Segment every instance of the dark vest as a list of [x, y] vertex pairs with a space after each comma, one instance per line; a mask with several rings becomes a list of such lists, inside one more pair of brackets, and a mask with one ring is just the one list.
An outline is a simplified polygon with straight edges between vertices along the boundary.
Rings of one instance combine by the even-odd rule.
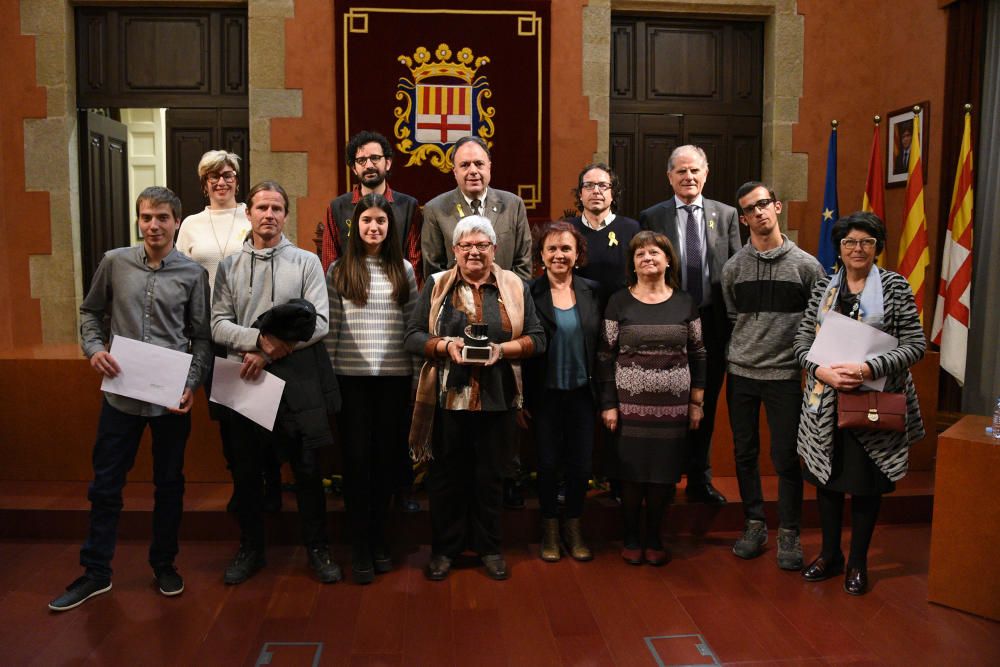
[[[406, 194], [393, 190], [392, 194], [393, 200], [391, 204], [396, 230], [403, 252], [403, 256], [406, 257], [406, 242], [410, 227], [418, 209], [418, 203], [415, 198]], [[342, 194], [330, 202], [330, 207], [335, 221], [338, 227], [341, 254], [346, 253], [346, 246], [347, 240], [353, 226], [352, 216], [356, 204], [352, 202], [353, 198], [353, 191]]]

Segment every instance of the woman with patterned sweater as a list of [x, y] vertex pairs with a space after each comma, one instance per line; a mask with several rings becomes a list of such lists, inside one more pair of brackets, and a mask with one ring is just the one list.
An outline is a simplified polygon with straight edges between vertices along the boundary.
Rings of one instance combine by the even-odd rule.
[[418, 295], [413, 267], [402, 256], [391, 204], [381, 195], [374, 193], [361, 197], [354, 210], [355, 230], [348, 238], [345, 256], [330, 266], [327, 276], [331, 326], [325, 342], [340, 387], [343, 405], [338, 417], [344, 461], [345, 502], [352, 545], [352, 576], [357, 583], [371, 583], [376, 573], [386, 573], [393, 567], [384, 530], [399, 461], [405, 458], [405, 408], [410, 402], [411, 384], [416, 368], [416, 358], [403, 349], [405, 327]]
[[[797, 448], [805, 463], [804, 478], [816, 486], [823, 536], [821, 554], [802, 571], [804, 579], [813, 582], [826, 580], [844, 572], [845, 564], [840, 545], [844, 496], [851, 494], [852, 534], [844, 584], [846, 593], [862, 596], [867, 590], [867, 553], [878, 516], [882, 494], [894, 491], [895, 483], [907, 473], [909, 446], [926, 435], [910, 370], [924, 355], [926, 342], [910, 286], [901, 275], [875, 266], [875, 260], [885, 246], [885, 227], [880, 219], [869, 212], [858, 212], [835, 223], [832, 230], [833, 243], [839, 248], [838, 272], [816, 283], [793, 346], [797, 357], [807, 374]], [[898, 347], [887, 353], [859, 362], [819, 366], [805, 359], [827, 312], [832, 310], [866, 323], [898, 338]], [[864, 381], [885, 377], [884, 391], [906, 393], [906, 427], [904, 432], [843, 429], [837, 427], [837, 392], [857, 390]]]
[[[684, 469], [686, 458], [685, 442], [688, 430], [699, 428], [703, 415], [706, 357], [698, 308], [690, 295], [680, 290], [676, 254], [667, 236], [644, 230], [631, 239], [627, 258], [629, 287], [612, 295], [605, 311], [603, 332], [597, 357], [597, 365], [602, 421], [610, 431], [619, 431], [616, 474], [621, 481], [624, 535], [623, 559], [630, 564], [663, 565], [670, 559], [661, 539], [661, 519]], [[643, 503], [646, 508], [644, 540], [641, 535], [640, 516]]]

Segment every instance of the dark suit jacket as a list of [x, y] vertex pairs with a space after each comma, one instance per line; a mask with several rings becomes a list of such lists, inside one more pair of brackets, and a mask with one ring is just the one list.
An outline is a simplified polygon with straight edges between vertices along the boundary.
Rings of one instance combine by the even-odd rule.
[[[602, 315], [599, 305], [600, 284], [593, 281], [574, 274], [573, 286], [583, 334], [588, 377], [591, 391], [596, 403], [596, 384], [593, 377], [593, 367], [598, 345], [602, 322]], [[529, 283], [529, 288], [539, 320], [545, 332], [547, 350], [556, 330], [555, 313], [548, 276], [544, 273]], [[525, 404], [531, 410], [544, 397], [548, 364], [547, 354], [528, 359], [524, 363], [524, 386]]]
[[[741, 248], [738, 215], [735, 208], [714, 200], [703, 198], [703, 217], [706, 227], [705, 233], [712, 305], [713, 323], [720, 327], [719, 332], [728, 329], [729, 325], [721, 285], [724, 264]], [[680, 253], [677, 227], [678, 219], [675, 198], [671, 198], [642, 211], [639, 217], [640, 224], [643, 229], [658, 232], [667, 236], [679, 257]]]
[[[531, 236], [524, 203], [520, 197], [505, 191], [488, 188], [486, 200], [480, 213], [491, 221], [497, 236], [496, 263], [502, 268], [510, 270], [526, 281], [532, 276], [531, 245]], [[473, 214], [460, 190], [456, 189], [439, 195], [428, 202], [423, 209], [424, 220], [421, 237], [421, 243], [425, 279], [434, 273], [442, 271], [454, 265], [452, 242], [454, 229], [461, 218]]]

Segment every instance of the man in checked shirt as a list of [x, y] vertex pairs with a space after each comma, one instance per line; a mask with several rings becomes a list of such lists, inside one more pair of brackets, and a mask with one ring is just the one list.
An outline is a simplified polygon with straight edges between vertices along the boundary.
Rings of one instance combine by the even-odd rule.
[[174, 240], [181, 221], [181, 201], [172, 191], [159, 186], [144, 189], [136, 201], [137, 221], [144, 240], [141, 245], [108, 251], [99, 265], [89, 291], [80, 308], [82, 350], [95, 370], [108, 378], [117, 376], [122, 370], [108, 350], [114, 335], [193, 354], [186, 384], [176, 408], [168, 408], [119, 395], [105, 392], [92, 456], [94, 477], [87, 493], [92, 506], [88, 536], [80, 552], [80, 563], [86, 572], [47, 606], [54, 611], [65, 611], [111, 589], [111, 562], [116, 545], [117, 525], [123, 504], [122, 491], [147, 424], [151, 430], [155, 492], [152, 542], [148, 557], [160, 592], [168, 597], [183, 593], [184, 583], [175, 566], [184, 489], [183, 465], [185, 445], [191, 428], [190, 412], [194, 390], [202, 383], [212, 358], [207, 270], [174, 249]]

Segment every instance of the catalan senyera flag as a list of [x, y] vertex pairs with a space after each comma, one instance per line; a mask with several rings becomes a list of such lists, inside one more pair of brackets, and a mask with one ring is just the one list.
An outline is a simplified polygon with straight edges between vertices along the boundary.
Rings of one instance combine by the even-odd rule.
[[923, 323], [926, 274], [929, 264], [928, 235], [924, 201], [923, 167], [921, 153], [921, 115], [915, 113], [913, 124], [913, 137], [909, 156], [908, 175], [904, 207], [903, 225], [899, 248], [897, 271], [907, 279], [914, 294], [917, 310]]
[[953, 190], [944, 247], [942, 254], [942, 267], [932, 332], [932, 342], [940, 346], [941, 351], [940, 366], [954, 377], [960, 385], [964, 385], [967, 342], [969, 328], [973, 261], [973, 157], [971, 147], [971, 114], [967, 111], [965, 115], [963, 136]]
[[878, 120], [875, 121], [874, 130], [866, 184], [861, 210], [874, 213], [880, 220], [885, 221], [884, 204], [885, 197], [884, 186], [884, 176], [880, 145], [880, 129]]

